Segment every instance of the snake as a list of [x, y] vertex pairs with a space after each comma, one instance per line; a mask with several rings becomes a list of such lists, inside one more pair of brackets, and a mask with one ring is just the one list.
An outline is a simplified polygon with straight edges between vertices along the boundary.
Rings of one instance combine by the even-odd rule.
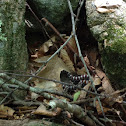
[[76, 75], [76, 76], [71, 74], [71, 73], [64, 70], [61, 72], [64, 74], [69, 78], [70, 82], [72, 82], [73, 85], [62, 85], [63, 89], [68, 92], [70, 92], [76, 90], [77, 85], [78, 86], [82, 88], [87, 84], [88, 84], [90, 80], [89, 81], [89, 76], [87, 74], [81, 75]]

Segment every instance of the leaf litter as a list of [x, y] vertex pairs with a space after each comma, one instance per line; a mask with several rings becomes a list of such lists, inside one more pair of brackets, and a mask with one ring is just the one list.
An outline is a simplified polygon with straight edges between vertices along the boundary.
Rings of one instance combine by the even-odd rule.
[[[45, 42], [37, 49], [36, 49], [35, 53], [31, 55], [30, 63], [30, 67], [31, 73], [35, 73], [42, 65], [44, 66], [38, 74], [37, 76], [45, 78], [46, 79], [34, 78], [32, 79], [33, 87], [50, 91], [47, 93], [51, 96], [47, 100], [43, 95], [30, 92], [26, 98], [22, 103], [21, 101], [22, 105], [18, 107], [12, 106], [5, 106], [3, 103], [0, 107], [0, 118], [4, 118], [7, 119], [11, 118], [15, 119], [32, 118], [31, 115], [34, 115], [36, 119], [38, 115], [42, 118], [45, 117], [47, 118], [52, 117], [59, 118], [59, 122], [65, 125], [70, 124], [68, 125], [75, 124], [80, 125], [79, 123], [83, 123], [95, 125], [94, 124], [102, 124], [98, 121], [100, 121], [104, 124], [107, 122], [103, 116], [103, 112], [104, 112], [107, 118], [111, 119], [111, 125], [113, 126], [118, 123], [120, 125], [125, 124], [125, 118], [126, 112], [125, 108], [122, 103], [125, 103], [122, 98], [126, 95], [120, 95], [126, 90], [120, 91], [115, 91], [112, 86], [108, 78], [99, 66], [100, 62], [97, 58], [98, 52], [94, 49], [87, 50], [86, 55], [82, 57], [86, 62], [89, 67], [92, 68], [92, 78], [95, 85], [94, 85], [98, 93], [94, 92], [91, 82], [90, 82], [83, 87], [82, 88], [78, 88], [76, 84], [74, 84], [65, 74], [63, 78], [60, 73], [64, 70], [76, 76], [81, 75], [87, 74], [84, 66], [82, 66], [81, 62], [77, 55], [74, 54], [78, 52], [78, 49], [74, 37], [70, 40], [69, 45], [74, 49], [75, 53], [71, 52], [71, 50], [66, 46], [60, 50], [58, 54], [57, 54], [48, 62], [46, 62], [56, 51], [60, 46], [56, 39], [56, 36], [52, 36], [49, 40]], [[65, 82], [66, 86], [76, 86], [77, 88], [69, 92], [63, 90], [61, 81]], [[102, 6], [97, 5], [99, 3], [94, 3], [96, 4], [98, 12], [103, 13], [107, 13], [111, 12], [111, 9], [104, 10], [102, 9], [107, 9]], [[90, 112], [92, 116], [86, 120], [83, 120], [83, 117], [86, 117]], [[65, 95], [59, 95], [62, 94], [66, 94], [71, 95], [72, 99], [66, 98]], [[101, 105], [100, 105], [98, 100], [96, 98], [97, 95], [101, 101]], [[70, 36], [64, 36], [64, 39], [68, 39]], [[51, 97], [58, 101], [51, 101]], [[102, 104], [103, 110], [102, 112], [101, 108]], [[115, 120], [119, 120], [116, 124]], [[80, 117], [82, 122], [79, 121]], [[24, 103], [28, 105], [23, 105], [24, 101]], [[52, 108], [49, 108], [51, 104]], [[76, 121], [72, 121], [73, 118]], [[92, 121], [96, 123], [91, 123]], [[109, 121], [106, 123], [110, 123]], [[102, 121], [101, 120], [102, 117]]]
[[[47, 53], [49, 50], [49, 48], [53, 46], [53, 42], [47, 41], [39, 48], [38, 52], [40, 52], [35, 56], [37, 57], [34, 56], [31, 61], [32, 67], [35, 71], [44, 64], [43, 70], [42, 68], [41, 70], [37, 76], [58, 81], [63, 81], [68, 83], [66, 84], [72, 84], [72, 83], [68, 78], [64, 78], [61, 80], [61, 72], [64, 70], [75, 75], [82, 75], [86, 74], [86, 71], [84, 67], [79, 68], [81, 67], [77, 66], [75, 69], [75, 62], [71, 60], [70, 55], [68, 55], [67, 50], [69, 53], [68, 48], [64, 48], [60, 50], [59, 54], [55, 55], [49, 62], [44, 65], [46, 61], [50, 58], [51, 55], [48, 52], [48, 56]], [[20, 107], [15, 110], [11, 109], [13, 108], [6, 107], [3, 105], [1, 105], [0, 110], [0, 118], [6, 118], [10, 117], [16, 119], [21, 119], [25, 117], [25, 115], [31, 114], [36, 115], [50, 117], [56, 117], [57, 115], [61, 115], [64, 117], [62, 121], [62, 123], [67, 124], [68, 122], [71, 123], [71, 118], [72, 120], [73, 115], [70, 111], [65, 111], [65, 107], [64, 109], [58, 107], [54, 109], [49, 109], [50, 100], [47, 100], [39, 95], [32, 92], [30, 94], [28, 99], [36, 102], [40, 102], [41, 103], [34, 108], [32, 108], [32, 103], [31, 105], [26, 107], [25, 110], [21, 108]], [[91, 94], [89, 93], [94, 91], [93, 90], [90, 82], [81, 89], [78, 89], [78, 88], [71, 92], [67, 92], [63, 90], [62, 85], [62, 84], [54, 82], [54, 81], [39, 79], [40, 78], [33, 78], [31, 83], [34, 83], [34, 87], [45, 89], [62, 93], [67, 93], [73, 97], [73, 103], [82, 106], [83, 109], [87, 112], [95, 109], [97, 110], [93, 112], [98, 116], [102, 116], [102, 113], [99, 102], [95, 99], [96, 94]], [[120, 114], [121, 112], [115, 104], [119, 104], [123, 102], [123, 98], [121, 96], [119, 92], [117, 92], [113, 89], [109, 80], [105, 74], [101, 69], [97, 68], [94, 67], [95, 73], [95, 75], [92, 75], [93, 80], [95, 84], [95, 86], [100, 95], [104, 113], [107, 114], [111, 115], [112, 112], [115, 115], [120, 119], [122, 119]], [[71, 100], [67, 98], [60, 96], [55, 95], [50, 93], [50, 95], [54, 96], [56, 99], [60, 99], [67, 102], [71, 103]], [[87, 56], [86, 57], [85, 59], [88, 63], [88, 65], [94, 64], [95, 67], [96, 61], [96, 55], [89, 53], [90, 56], [95, 56], [91, 64]], [[69, 113], [70, 116], [65, 117], [63, 113]], [[18, 114], [13, 114], [16, 113]]]

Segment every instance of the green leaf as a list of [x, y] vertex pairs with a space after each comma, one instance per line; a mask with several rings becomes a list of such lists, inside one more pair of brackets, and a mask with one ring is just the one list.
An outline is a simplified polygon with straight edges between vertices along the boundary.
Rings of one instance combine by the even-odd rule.
[[80, 91], [79, 91], [74, 94], [74, 98], [73, 101], [77, 101], [77, 99], [78, 99], [80, 95]]

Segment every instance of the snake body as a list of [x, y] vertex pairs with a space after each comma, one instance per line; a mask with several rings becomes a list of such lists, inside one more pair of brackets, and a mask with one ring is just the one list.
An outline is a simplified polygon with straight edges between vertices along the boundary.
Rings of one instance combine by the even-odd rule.
[[75, 76], [68, 72], [64, 70], [63, 72], [66, 76], [67, 74], [67, 76], [72, 83], [73, 85], [70, 86], [66, 85], [62, 85], [64, 90], [68, 91], [67, 92], [75, 90], [77, 86], [81, 87], [82, 88], [87, 84], [89, 83], [89, 76], [87, 74], [81, 75], [77, 75]]

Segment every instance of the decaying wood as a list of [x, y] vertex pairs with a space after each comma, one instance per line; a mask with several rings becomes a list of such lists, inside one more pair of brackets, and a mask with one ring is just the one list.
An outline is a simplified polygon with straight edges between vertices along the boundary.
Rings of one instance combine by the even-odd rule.
[[83, 112], [85, 111], [79, 106], [74, 104], [70, 104], [69, 102], [60, 100], [52, 100], [52, 102], [51, 100], [49, 104], [52, 108], [53, 109], [57, 107], [59, 107], [63, 109], [63, 110], [70, 111], [68, 112], [75, 114], [73, 115], [82, 121], [82, 122], [88, 125], [92, 126], [96, 126], [95, 122], [85, 113], [87, 112]]

